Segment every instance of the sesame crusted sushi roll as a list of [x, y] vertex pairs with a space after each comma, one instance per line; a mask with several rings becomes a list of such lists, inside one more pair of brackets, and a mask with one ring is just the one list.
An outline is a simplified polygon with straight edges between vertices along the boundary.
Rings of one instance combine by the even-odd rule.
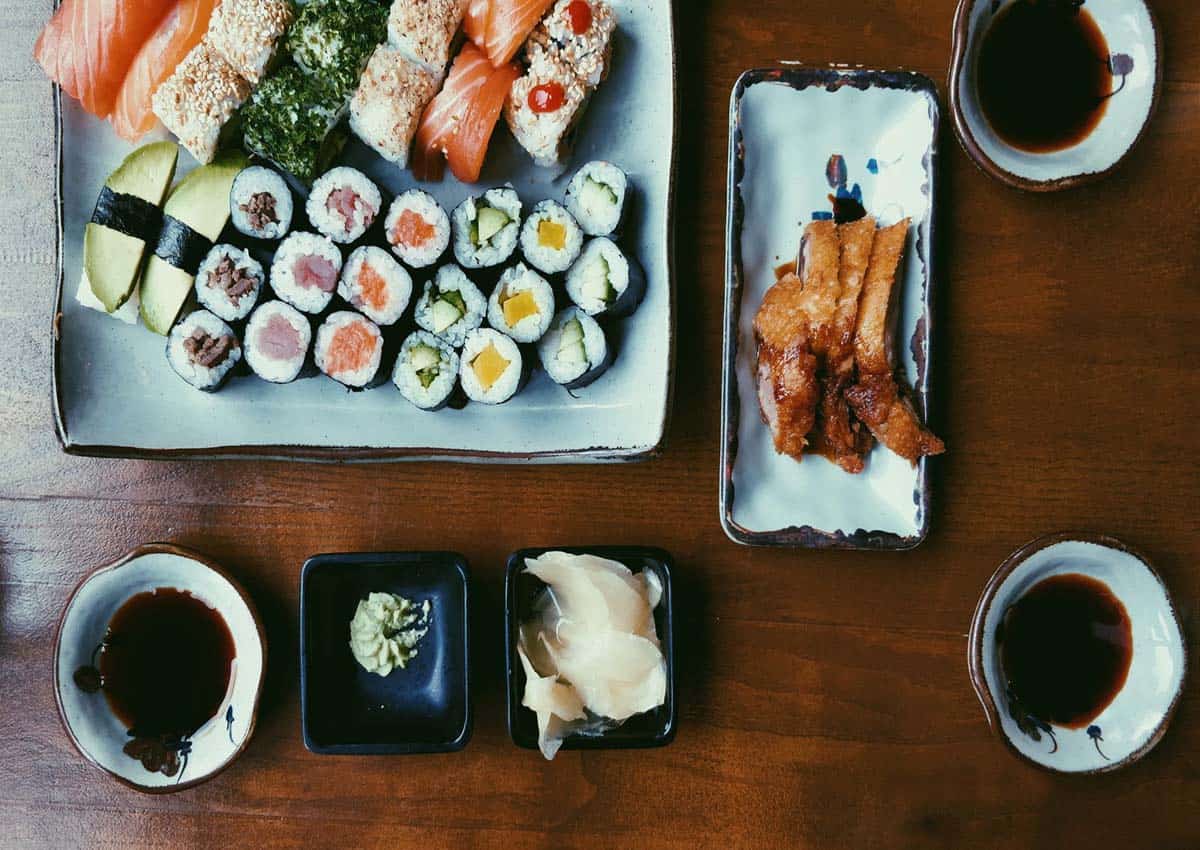
[[339, 295], [346, 301], [379, 325], [388, 326], [399, 320], [411, 300], [413, 285], [409, 273], [384, 249], [373, 246], [362, 246], [353, 251], [344, 266], [338, 288]]
[[577, 75], [591, 88], [598, 86], [607, 76], [610, 65], [613, 35], [617, 25], [617, 19], [610, 5], [602, 0], [558, 0], [531, 36], [533, 44], [553, 45], [575, 70]]
[[304, 367], [312, 340], [312, 329], [307, 317], [283, 301], [271, 301], [260, 305], [249, 318], [244, 335], [245, 359], [252, 371], [262, 379], [272, 383], [288, 383], [296, 379]]
[[169, 78], [158, 87], [152, 98], [153, 111], [167, 129], [173, 133], [198, 162], [205, 164], [212, 161], [222, 138], [222, 132], [234, 114], [250, 94], [251, 87], [205, 38], [186, 55]]
[[329, 304], [336, 289], [342, 265], [342, 257], [339, 247], [326, 237], [298, 230], [289, 235], [280, 245], [275, 254], [271, 269], [271, 285], [278, 297], [305, 313], [314, 314], [322, 312]]
[[546, 200], [537, 204], [522, 226], [520, 242], [525, 259], [538, 270], [547, 274], [555, 274], [565, 272], [579, 256], [583, 243], [583, 233], [576, 219], [565, 207], [553, 200]]
[[617, 318], [629, 315], [634, 311], [644, 295], [645, 282], [642, 270], [632, 261], [628, 259], [612, 241], [604, 237], [597, 237], [586, 244], [579, 258], [567, 273], [565, 290], [572, 301], [590, 316], [602, 315]]
[[449, 245], [451, 229], [449, 219], [445, 211], [432, 195], [420, 189], [410, 189], [395, 198], [391, 204], [385, 224], [386, 238], [394, 253], [409, 266], [415, 269], [425, 268], [434, 264], [441, 258]]
[[428, 67], [440, 78], [449, 62], [454, 39], [466, 11], [466, 0], [393, 0], [388, 20], [388, 38], [405, 56]]
[[503, 272], [489, 300], [488, 309], [488, 321], [491, 326], [521, 343], [533, 343], [542, 337], [549, 327], [554, 315], [555, 303], [553, 290], [546, 280], [522, 263]]
[[225, 321], [239, 321], [249, 314], [257, 302], [264, 280], [264, 272], [262, 266], [246, 252], [236, 246], [225, 244], [217, 244], [210, 250], [201, 264], [195, 279], [195, 291], [199, 303]]
[[412, 60], [399, 50], [386, 43], [376, 48], [362, 75], [350, 104], [350, 127], [355, 135], [384, 158], [403, 168], [407, 167], [410, 149], [420, 121], [426, 107], [438, 91], [440, 73]]
[[415, 306], [415, 321], [419, 327], [440, 337], [456, 348], [463, 346], [467, 333], [481, 326], [489, 303], [483, 294], [458, 266], [450, 264], [438, 269], [435, 278], [427, 282], [422, 295]]
[[610, 236], [618, 230], [624, 216], [628, 184], [626, 173], [611, 163], [597, 160], [587, 163], [576, 172], [569, 184], [566, 193], [566, 205], [585, 233], [591, 236]]
[[517, 245], [520, 229], [522, 203], [515, 190], [510, 187], [490, 189], [478, 198], [467, 198], [452, 212], [452, 226], [454, 253], [460, 265], [469, 269], [487, 268], [502, 264], [509, 259]]
[[556, 315], [548, 331], [538, 343], [538, 352], [543, 367], [552, 380], [570, 390], [583, 388], [595, 380], [606, 371], [612, 360], [612, 354], [601, 326], [590, 316], [578, 307], [573, 306], [565, 309]]
[[457, 384], [460, 361], [458, 354], [446, 341], [426, 331], [418, 330], [411, 334], [402, 344], [393, 372], [393, 383], [406, 399], [420, 409], [432, 411], [445, 407]]
[[291, 191], [283, 177], [272, 169], [262, 166], [250, 166], [239, 173], [233, 183], [230, 195], [230, 210], [233, 226], [242, 234], [256, 239], [271, 240], [280, 239], [287, 234], [292, 222], [294, 203]]
[[361, 389], [371, 383], [378, 373], [382, 357], [384, 344], [381, 331], [375, 323], [358, 313], [350, 311], [339, 311], [330, 314], [318, 329], [314, 351], [316, 364], [320, 371], [351, 389]]
[[562, 167], [570, 156], [574, 130], [584, 114], [590, 93], [586, 85], [576, 75], [573, 68], [556, 51], [536, 50], [531, 53], [528, 71], [512, 85], [504, 107], [506, 121], [514, 137], [540, 167], [556, 169]]
[[460, 359], [460, 379], [464, 392], [470, 400], [493, 405], [501, 404], [511, 399], [520, 389], [525, 374], [522, 354], [516, 342], [498, 331], [486, 328], [472, 330], [467, 336]]
[[290, 0], [222, 0], [212, 12], [207, 34], [214, 47], [239, 74], [253, 86], [260, 81], [274, 62], [281, 39], [295, 19], [295, 10]]
[[346, 166], [331, 169], [315, 181], [306, 203], [306, 212], [310, 221], [321, 233], [340, 244], [352, 243], [362, 237], [370, 227], [382, 209], [382, 196], [377, 186], [359, 170]]
[[242, 357], [241, 345], [230, 326], [208, 310], [197, 310], [178, 322], [169, 333], [166, 348], [168, 362], [176, 373], [192, 387], [207, 392], [214, 392], [220, 388]]

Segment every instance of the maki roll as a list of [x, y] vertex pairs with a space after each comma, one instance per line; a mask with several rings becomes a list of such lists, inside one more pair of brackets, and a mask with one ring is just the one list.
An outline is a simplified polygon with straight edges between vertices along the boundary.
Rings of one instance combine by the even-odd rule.
[[432, 195], [420, 189], [410, 189], [395, 198], [390, 207], [385, 223], [386, 238], [394, 253], [412, 268], [424, 268], [434, 264], [444, 253], [449, 244], [451, 231], [449, 219], [445, 211]]
[[488, 302], [488, 321], [491, 326], [521, 343], [534, 343], [545, 334], [554, 316], [555, 302], [553, 290], [546, 280], [523, 264], [519, 264], [503, 273]]
[[282, 301], [270, 301], [259, 306], [250, 317], [245, 330], [245, 355], [247, 364], [256, 375], [271, 383], [287, 383], [296, 379], [304, 367], [312, 339], [312, 331], [308, 318], [293, 307]]
[[275, 254], [271, 269], [271, 285], [278, 296], [303, 312], [313, 314], [321, 313], [329, 304], [337, 287], [339, 275], [342, 267], [341, 249], [325, 236], [299, 231], [289, 235], [280, 245]]
[[293, 213], [293, 196], [285, 180], [278, 172], [263, 166], [251, 166], [242, 170], [234, 180], [230, 195], [230, 208], [231, 220], [236, 230], [249, 237], [267, 240], [281, 239], [290, 230]]
[[456, 385], [461, 360], [453, 347], [443, 340], [428, 332], [418, 330], [411, 334], [403, 343], [393, 371], [393, 383], [407, 400], [422, 410], [436, 410], [446, 405]]
[[220, 388], [242, 356], [241, 346], [231, 327], [217, 316], [207, 310], [197, 310], [176, 324], [168, 335], [166, 350], [167, 359], [173, 370], [192, 387], [207, 392], [214, 392]]
[[338, 294], [346, 301], [381, 326], [391, 325], [398, 321], [410, 302], [413, 288], [410, 275], [386, 250], [373, 246], [362, 246], [352, 252], [344, 267], [338, 287]]
[[341, 166], [330, 170], [314, 182], [306, 204], [306, 212], [310, 221], [321, 233], [340, 244], [352, 243], [362, 237], [370, 227], [382, 209], [382, 198], [379, 188], [362, 172], [347, 166]]
[[538, 344], [539, 357], [544, 368], [552, 380], [568, 389], [579, 389], [591, 383], [606, 371], [612, 360], [603, 329], [595, 320], [580, 308], [572, 306], [565, 309], [556, 315], [549, 329]]
[[547, 274], [566, 272], [579, 256], [583, 243], [583, 233], [575, 218], [565, 207], [553, 200], [544, 200], [536, 205], [522, 227], [520, 241], [525, 259], [538, 270]]
[[419, 327], [440, 337], [455, 347], [463, 346], [467, 333], [481, 326], [489, 303], [482, 293], [458, 266], [450, 264], [438, 269], [436, 277], [426, 283], [423, 293], [415, 308], [415, 321]]
[[620, 226], [624, 213], [627, 185], [627, 175], [615, 165], [602, 161], [592, 161], [581, 167], [569, 183], [566, 193], [566, 205], [586, 234], [593, 236], [611, 236]]
[[460, 379], [465, 394], [473, 401], [494, 405], [506, 402], [512, 398], [520, 388], [524, 375], [522, 354], [516, 342], [494, 329], [481, 328], [472, 331], [467, 335], [460, 361]]
[[386, 40], [388, 9], [385, 4], [355, 0], [311, 0], [302, 6], [287, 34], [286, 43], [296, 64], [312, 77], [324, 80], [335, 89], [343, 100], [348, 99], [357, 86], [360, 75], [377, 45]]
[[230, 244], [218, 244], [210, 250], [201, 264], [195, 279], [195, 291], [199, 303], [225, 321], [238, 321], [245, 318], [256, 305], [264, 280], [263, 267], [244, 250]]
[[307, 75], [293, 64], [286, 64], [266, 77], [255, 89], [242, 111], [244, 143], [246, 150], [272, 162], [304, 183], [309, 183], [335, 156], [344, 142], [344, 134], [333, 131], [346, 111], [345, 96], [321, 79]]
[[628, 259], [611, 240], [599, 236], [588, 243], [575, 263], [568, 272], [566, 280], [566, 291], [573, 302], [591, 316], [605, 315], [612, 317], [625, 317], [635, 310], [645, 292], [645, 281], [640, 267]]
[[373, 381], [380, 367], [384, 344], [381, 331], [375, 323], [360, 314], [350, 311], [339, 311], [331, 314], [318, 329], [315, 347], [315, 362], [320, 371], [351, 389], [361, 389]]
[[522, 204], [515, 190], [510, 187], [491, 189], [478, 198], [468, 198], [455, 208], [452, 217], [454, 252], [460, 265], [469, 269], [486, 268], [502, 264], [511, 256], [518, 242]]

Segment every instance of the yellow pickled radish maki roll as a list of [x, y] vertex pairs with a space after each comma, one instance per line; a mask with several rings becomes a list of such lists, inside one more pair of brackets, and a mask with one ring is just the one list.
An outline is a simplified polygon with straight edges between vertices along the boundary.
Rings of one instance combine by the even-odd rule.
[[527, 262], [539, 271], [551, 275], [567, 271], [578, 257], [583, 245], [584, 235], [576, 219], [565, 207], [553, 200], [546, 200], [537, 204], [523, 225], [520, 238], [522, 252]]
[[491, 405], [501, 404], [513, 398], [521, 387], [525, 376], [523, 356], [519, 347], [513, 339], [493, 329], [479, 328], [467, 334], [460, 360], [460, 380], [465, 394], [470, 400]]
[[503, 273], [489, 300], [488, 309], [488, 323], [494, 328], [511, 337], [519, 343], [534, 343], [544, 335], [553, 318], [555, 306], [554, 293], [549, 283], [536, 272], [521, 263]]

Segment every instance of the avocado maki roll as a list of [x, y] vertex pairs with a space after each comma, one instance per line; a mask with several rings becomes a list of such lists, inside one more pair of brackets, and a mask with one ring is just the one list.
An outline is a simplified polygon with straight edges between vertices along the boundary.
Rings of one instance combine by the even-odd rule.
[[634, 311], [644, 295], [645, 281], [641, 268], [625, 256], [615, 243], [604, 237], [598, 237], [587, 243], [580, 256], [567, 273], [565, 290], [573, 302], [591, 316], [625, 317]]
[[467, 335], [460, 361], [460, 379], [464, 392], [470, 400], [486, 404], [495, 405], [507, 402], [519, 391], [525, 375], [522, 353], [514, 340], [493, 329], [481, 328], [472, 331]]
[[503, 273], [489, 300], [488, 309], [488, 321], [491, 326], [521, 343], [532, 343], [540, 339], [549, 327], [554, 314], [555, 302], [553, 290], [548, 282], [534, 271], [519, 263]]
[[282, 384], [295, 380], [303, 369], [311, 346], [312, 331], [309, 319], [293, 307], [279, 300], [261, 304], [250, 317], [244, 333], [245, 360], [254, 373], [267, 382]]
[[251, 166], [242, 170], [234, 180], [230, 195], [230, 206], [231, 220], [236, 230], [246, 236], [257, 239], [270, 240], [280, 239], [287, 234], [292, 222], [294, 203], [291, 191], [283, 177], [272, 169], [262, 166]]
[[566, 207], [573, 214], [585, 233], [591, 236], [610, 236], [618, 230], [624, 217], [627, 191], [627, 176], [619, 167], [604, 161], [592, 161], [581, 167], [569, 183], [566, 194]]
[[460, 361], [458, 354], [446, 341], [426, 331], [417, 330], [403, 341], [393, 372], [393, 383], [406, 399], [420, 409], [432, 411], [444, 407], [448, 402], [457, 384]]
[[506, 262], [516, 248], [520, 232], [522, 203], [516, 191], [509, 186], [486, 191], [480, 198], [468, 198], [455, 208], [452, 218], [454, 252], [460, 266], [470, 269], [489, 268]]
[[336, 290], [342, 266], [341, 250], [329, 238], [316, 234], [298, 231], [289, 235], [280, 245], [275, 254], [271, 269], [271, 285], [277, 296], [305, 313], [318, 314], [328, 307]]
[[190, 314], [175, 325], [167, 336], [166, 356], [173, 370], [192, 387], [205, 392], [214, 392], [222, 386], [242, 356], [241, 346], [232, 328], [212, 312], [201, 309]]
[[389, 326], [398, 321], [410, 302], [413, 288], [411, 276], [385, 249], [374, 246], [362, 246], [352, 252], [344, 267], [338, 288], [338, 292], [344, 300], [381, 326]]
[[340, 166], [330, 170], [315, 181], [306, 203], [306, 213], [313, 226], [327, 237], [340, 244], [349, 244], [361, 238], [375, 221], [382, 208], [382, 198], [379, 188], [362, 172], [352, 167]]
[[578, 257], [584, 241], [583, 233], [576, 219], [565, 207], [553, 200], [546, 200], [537, 204], [523, 225], [520, 240], [523, 255], [530, 264], [545, 274], [554, 274], [566, 272]]
[[323, 79], [346, 100], [356, 89], [361, 74], [376, 47], [387, 38], [388, 6], [369, 0], [311, 0], [302, 6], [286, 36], [286, 44], [298, 66], [309, 75]]
[[333, 86], [303, 72], [292, 63], [281, 67], [265, 79], [255, 90], [242, 110], [244, 142], [247, 150], [273, 163], [307, 185], [335, 157], [345, 140], [344, 132], [334, 131], [346, 110], [346, 98]]
[[457, 348], [463, 345], [468, 332], [480, 327], [486, 314], [488, 302], [483, 294], [458, 266], [451, 264], [438, 268], [435, 278], [427, 282], [422, 295], [415, 308], [415, 321], [419, 327], [438, 336]]
[[195, 279], [195, 291], [199, 303], [225, 321], [239, 321], [249, 314], [257, 302], [264, 280], [264, 272], [262, 266], [244, 250], [230, 244], [218, 244], [210, 250], [201, 264]]
[[573, 306], [565, 309], [555, 316], [547, 333], [543, 336], [538, 345], [539, 356], [544, 368], [552, 380], [570, 390], [583, 388], [597, 379], [606, 371], [612, 360], [612, 352], [608, 345], [603, 329], [592, 317], [578, 307]]

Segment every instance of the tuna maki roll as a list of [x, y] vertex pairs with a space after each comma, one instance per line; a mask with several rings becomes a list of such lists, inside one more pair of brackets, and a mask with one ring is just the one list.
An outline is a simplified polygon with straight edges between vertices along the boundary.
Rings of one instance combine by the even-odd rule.
[[449, 244], [451, 231], [449, 219], [445, 211], [432, 195], [420, 189], [411, 189], [396, 197], [392, 203], [385, 224], [386, 237], [394, 253], [409, 266], [416, 269], [428, 267], [437, 262], [445, 252]]
[[457, 383], [460, 361], [458, 354], [448, 343], [428, 332], [418, 330], [409, 336], [403, 343], [393, 371], [393, 383], [405, 398], [419, 409], [436, 411], [447, 404]]
[[225, 321], [238, 321], [245, 318], [256, 304], [264, 281], [263, 267], [246, 252], [236, 246], [220, 243], [210, 250], [201, 264], [195, 279], [195, 291], [199, 303]]
[[521, 263], [503, 273], [489, 300], [488, 307], [488, 321], [491, 326], [521, 343], [533, 343], [542, 337], [550, 326], [554, 314], [555, 304], [554, 293], [549, 283], [537, 273]]
[[591, 383], [606, 371], [611, 362], [611, 353], [603, 330], [597, 322], [585, 312], [577, 307], [572, 306], [565, 309], [555, 316], [550, 328], [538, 344], [539, 357], [545, 370], [554, 381], [568, 389], [579, 389]]
[[480, 198], [468, 198], [454, 210], [452, 218], [454, 253], [460, 265], [470, 270], [497, 266], [508, 260], [516, 247], [519, 237], [522, 203], [515, 190], [510, 187], [488, 190]]
[[524, 374], [522, 354], [516, 342], [494, 329], [481, 328], [472, 331], [467, 335], [460, 361], [460, 378], [463, 390], [470, 400], [487, 404], [501, 404], [511, 399], [520, 388]]
[[361, 238], [371, 226], [382, 209], [382, 198], [379, 188], [359, 170], [346, 166], [342, 166], [330, 170], [315, 181], [306, 203], [306, 212], [310, 221], [321, 233], [340, 244], [349, 244]]
[[627, 189], [627, 177], [621, 169], [610, 163], [602, 161], [593, 161], [582, 166], [569, 183], [566, 195], [566, 205], [586, 234], [593, 236], [610, 236], [618, 230], [624, 214]]
[[373, 246], [362, 246], [352, 252], [344, 267], [338, 289], [339, 296], [381, 326], [391, 325], [398, 321], [410, 302], [413, 288], [410, 275], [386, 250]]
[[312, 330], [307, 317], [283, 301], [270, 301], [259, 306], [250, 317], [245, 330], [245, 355], [247, 363], [253, 372], [261, 378], [272, 383], [287, 383], [296, 379], [304, 367], [312, 340]]
[[354, 92], [366, 63], [377, 46], [387, 39], [388, 6], [369, 0], [310, 0], [301, 7], [294, 23], [287, 33], [286, 44], [298, 66], [310, 75], [326, 81], [346, 100]]
[[243, 355], [241, 346], [231, 327], [217, 316], [207, 310], [197, 310], [183, 319], [173, 327], [168, 336], [166, 348], [167, 359], [173, 370], [192, 387], [207, 392], [214, 392], [220, 388]]
[[623, 317], [633, 313], [644, 294], [645, 284], [641, 269], [626, 257], [612, 241], [602, 236], [587, 243], [578, 259], [568, 272], [566, 280], [566, 291], [573, 302], [591, 316]]
[[347, 109], [345, 96], [318, 78], [307, 75], [293, 64], [281, 66], [259, 84], [242, 110], [244, 144], [248, 151], [272, 162], [304, 183], [309, 183], [336, 155], [344, 141], [344, 135], [334, 130]]
[[340, 249], [329, 238], [316, 234], [298, 231], [289, 235], [280, 245], [275, 254], [271, 270], [271, 284], [277, 296], [303, 312], [313, 314], [321, 313], [329, 304], [337, 287], [339, 275], [342, 267], [342, 257]]
[[438, 268], [436, 277], [426, 283], [423, 293], [415, 308], [415, 321], [419, 327], [440, 337], [456, 348], [463, 346], [467, 333], [481, 326], [487, 309], [487, 300], [482, 293], [458, 266], [451, 264]]
[[360, 314], [350, 311], [339, 311], [331, 314], [318, 329], [314, 353], [317, 367], [326, 375], [352, 389], [360, 389], [371, 383], [378, 373], [382, 357], [384, 343], [380, 329], [375, 323]]
[[234, 180], [230, 195], [230, 210], [232, 223], [239, 232], [249, 237], [267, 240], [281, 239], [290, 230], [293, 213], [293, 196], [285, 180], [278, 172], [263, 166], [250, 166], [240, 172]]
[[520, 239], [522, 251], [526, 260], [537, 269], [546, 274], [555, 274], [565, 272], [577, 260], [583, 244], [583, 233], [575, 218], [565, 207], [553, 200], [546, 200], [537, 204], [523, 225]]

